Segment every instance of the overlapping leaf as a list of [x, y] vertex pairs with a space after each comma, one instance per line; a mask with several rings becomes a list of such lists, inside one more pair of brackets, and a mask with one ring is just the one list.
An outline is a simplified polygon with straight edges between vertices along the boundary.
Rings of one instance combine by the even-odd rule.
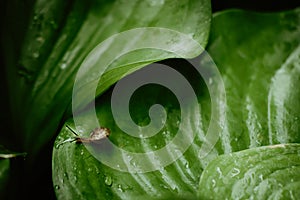
[[300, 28], [299, 30], [300, 18], [299, 9], [292, 11], [275, 14], [262, 14], [238, 11], [230, 11], [215, 15], [208, 50], [210, 54], [219, 68], [225, 82], [227, 101], [228, 105], [225, 111], [227, 114], [227, 122], [221, 135], [221, 142], [224, 149], [225, 153], [270, 144], [294, 142], [300, 142], [299, 133], [299, 92], [296, 88], [299, 83]]
[[204, 199], [288, 199], [295, 199], [300, 195], [299, 191], [300, 179], [300, 156], [299, 154], [300, 144], [281, 144], [279, 145], [272, 145], [264, 147], [259, 147], [225, 155], [220, 156], [209, 164], [201, 177], [199, 188], [199, 196]]
[[[22, 27], [9, 26], [10, 28], [5, 36], [7, 58], [6, 62], [11, 95], [12, 108], [16, 126], [15, 133], [21, 133], [17, 138], [24, 138], [24, 148], [35, 153], [54, 135], [61, 119], [71, 101], [72, 89], [76, 72], [83, 60], [92, 49], [101, 42], [114, 34], [131, 29], [141, 27], [162, 27], [188, 34], [203, 46], [206, 44], [210, 25], [210, 2], [206, 0], [166, 1], [159, 0], [141, 1], [124, 1], [120, 0], [112, 1], [76, 1], [54, 1], [50, 3], [42, 1], [36, 1], [30, 14], [28, 27], [24, 36], [22, 36]], [[114, 63], [114, 70], [107, 73], [106, 78], [99, 88], [99, 93], [104, 91], [124, 75], [152, 62], [170, 57], [169, 54], [154, 53], [150, 50], [142, 50], [126, 56]], [[7, 10], [7, 16], [13, 10], [25, 8], [12, 2]], [[156, 36], [154, 42], [159, 43], [167, 37], [166, 35], [162, 38]], [[7, 24], [17, 24], [17, 19], [12, 17]], [[21, 46], [16, 41], [25, 38]], [[169, 46], [176, 45], [176, 40], [175, 42]], [[119, 44], [121, 49], [123, 44]], [[21, 48], [21, 52], [16, 51]]]

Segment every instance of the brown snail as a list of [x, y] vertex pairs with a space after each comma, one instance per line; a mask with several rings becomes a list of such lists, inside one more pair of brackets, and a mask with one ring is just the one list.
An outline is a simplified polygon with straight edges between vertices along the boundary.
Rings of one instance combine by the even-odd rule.
[[75, 139], [76, 143], [98, 143], [105, 138], [109, 137], [110, 133], [110, 130], [108, 128], [100, 127], [96, 128], [90, 133], [90, 137], [79, 137], [78, 134], [67, 125], [66, 126], [70, 131], [76, 135]]

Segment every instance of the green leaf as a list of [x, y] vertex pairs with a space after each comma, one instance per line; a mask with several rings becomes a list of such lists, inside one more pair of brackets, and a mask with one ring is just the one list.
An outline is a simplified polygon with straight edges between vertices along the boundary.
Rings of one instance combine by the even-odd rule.
[[[192, 85], [197, 95], [197, 102], [190, 102], [187, 115], [182, 116], [178, 102], [172, 92], [157, 86], [146, 86], [142, 91], [138, 91], [131, 96], [130, 107], [130, 113], [135, 123], [141, 126], [149, 125], [150, 119], [148, 112], [152, 104], [160, 104], [164, 106], [167, 116], [166, 124], [158, 134], [150, 138], [144, 139], [138, 139], [125, 134], [116, 123], [111, 110], [111, 90], [102, 97], [96, 105], [97, 117], [101, 126], [111, 129], [111, 135], [98, 146], [90, 144], [85, 145], [70, 142], [76, 136], [64, 126], [56, 140], [53, 152], [53, 179], [58, 199], [79, 198], [88, 199], [92, 198], [115, 199], [155, 199], [182, 198], [191, 199], [207, 195], [204, 191], [198, 191], [200, 177], [203, 170], [211, 160], [219, 154], [226, 154], [250, 148], [256, 148], [260, 146], [279, 143], [294, 143], [299, 142], [299, 93], [294, 91], [299, 83], [299, 72], [300, 10], [267, 14], [254, 13], [234, 10], [215, 15], [208, 50], [219, 68], [225, 85], [227, 101], [218, 98], [218, 105], [223, 105], [219, 115], [214, 119], [223, 126], [223, 132], [218, 132], [220, 139], [208, 156], [204, 158], [199, 157], [199, 151], [205, 139], [205, 133], [209, 128], [212, 99], [200, 76], [178, 60], [173, 61], [178, 65], [175, 69], [182, 73]], [[175, 157], [174, 162], [157, 170], [143, 173], [139, 172], [140, 160], [134, 160], [124, 152], [121, 156], [111, 149], [109, 141], [128, 152], [150, 152], [162, 148], [174, 138], [179, 128], [178, 122], [184, 122], [183, 131], [185, 135], [195, 134], [193, 142], [182, 156], [177, 159], [176, 155], [181, 146], [175, 146], [163, 157], [167, 160]], [[79, 115], [79, 122], [75, 126], [72, 119], [66, 122], [82, 137], [88, 137], [88, 133], [94, 129], [93, 111], [89, 109]], [[105, 154], [113, 161], [118, 160], [121, 169], [124, 165], [130, 172], [123, 171], [99, 161]], [[161, 165], [160, 158], [155, 158], [146, 154], [142, 160], [149, 166]], [[281, 79], [288, 80], [285, 84], [281, 84]], [[163, 121], [164, 115], [155, 120]], [[178, 84], [184, 92], [185, 87]], [[284, 93], [280, 92], [280, 88], [284, 89]], [[292, 158], [298, 159], [298, 154]], [[247, 194], [247, 190], [240, 193]], [[196, 111], [201, 107], [201, 112]], [[190, 123], [184, 123], [186, 119]], [[214, 85], [214, 80], [210, 84]]]
[[296, 199], [300, 195], [299, 191], [300, 179], [300, 144], [281, 144], [255, 148], [220, 156], [209, 164], [202, 174], [199, 186], [199, 196], [204, 199], [286, 199]]
[[[207, 42], [211, 13], [209, 0], [193, 0], [175, 1], [171, 0], [139, 1], [135, 0], [129, 2], [121, 0], [109, 1], [81, 1], [76, 0], [72, 1], [52, 1], [48, 3], [41, 1], [36, 1], [30, 13], [29, 22], [24, 36], [7, 34], [17, 29], [22, 32], [11, 24], [18, 24], [14, 17], [6, 22], [9, 29], [4, 37], [6, 48], [6, 61], [11, 97], [13, 116], [15, 120], [15, 132], [18, 138], [22, 138], [26, 150], [37, 153], [38, 149], [53, 137], [62, 118], [64, 113], [69, 117], [70, 113], [66, 111], [71, 102], [72, 90], [76, 73], [86, 56], [100, 43], [114, 34], [140, 27], [156, 27], [165, 28], [187, 34], [201, 45], [205, 46]], [[112, 70], [104, 74], [104, 83], [100, 83], [97, 94], [100, 94], [123, 76], [135, 70], [155, 61], [173, 57], [174, 55], [148, 50], [134, 52], [121, 58], [113, 63]], [[165, 38], [172, 40], [173, 35], [166, 35], [151, 38], [157, 43], [165, 42]], [[9, 3], [7, 11], [7, 16], [17, 8], [20, 4]], [[21, 52], [15, 51], [20, 46], [17, 42], [19, 37], [24, 38], [21, 48]], [[109, 51], [113, 55], [126, 44], [120, 43], [117, 49]], [[189, 48], [190, 56], [195, 56], [195, 49]], [[177, 42], [175, 40], [168, 45], [176, 46]], [[135, 42], [130, 40], [132, 46]]]
[[10, 167], [10, 161], [11, 160], [7, 159], [0, 158], [0, 197], [4, 198], [2, 197], [4, 196], [7, 185], [8, 179], [9, 179]]
[[[207, 160], [199, 160], [197, 151], [202, 144], [201, 140], [204, 136], [201, 128], [198, 103], [192, 103], [188, 108], [185, 117], [181, 116], [181, 111], [176, 98], [168, 89], [155, 85], [146, 85], [134, 93], [130, 105], [131, 116], [136, 123], [141, 126], [148, 124], [150, 120], [148, 114], [148, 110], [152, 105], [157, 103], [163, 105], [167, 114], [166, 124], [161, 131], [151, 138], [143, 139], [134, 138], [121, 130], [116, 124], [111, 109], [111, 91], [102, 96], [96, 107], [96, 112], [102, 126], [110, 128], [111, 132], [109, 140], [125, 151], [119, 153], [113, 150], [111, 145], [104, 140], [102, 144], [96, 145], [86, 145], [69, 142], [74, 140], [74, 135], [68, 128], [64, 127], [57, 138], [53, 152], [53, 179], [58, 199], [72, 199], [76, 198], [87, 199], [159, 199], [180, 198], [186, 199], [195, 198], [200, 173]], [[145, 153], [161, 149], [167, 144], [173, 141], [179, 128], [181, 123], [183, 123], [181, 140], [184, 141], [187, 136], [192, 137], [193, 133], [198, 133], [195, 137], [196, 142], [189, 147], [183, 156], [179, 157], [177, 161], [165, 167], [160, 167], [160, 169], [153, 171], [156, 166], [161, 164], [159, 158], [152, 157], [145, 154], [143, 161], [135, 159], [130, 152], [138, 152]], [[88, 110], [80, 115], [78, 121], [83, 123], [75, 126], [71, 120], [67, 122], [81, 137], [88, 137], [88, 133], [93, 129], [92, 111]], [[107, 154], [114, 164], [114, 167], [103, 164], [96, 159], [93, 155], [102, 153]], [[175, 145], [169, 149], [165, 155], [166, 159], [175, 157], [181, 154], [181, 146]], [[189, 75], [189, 79], [194, 81], [195, 85], [200, 86], [200, 75], [195, 77]], [[139, 168], [140, 166], [149, 167], [149, 172], [142, 173]], [[123, 167], [136, 172], [131, 173], [122, 171], [117, 167]], [[180, 66], [181, 70], [186, 72], [189, 66], [186, 64]], [[204, 92], [208, 92], [204, 87], [199, 96], [200, 99]], [[135, 73], [126, 77], [134, 76]], [[90, 152], [95, 152], [92, 156]], [[151, 66], [145, 68], [151, 69]], [[175, 146], [177, 149], [174, 153]], [[192, 74], [190, 70], [188, 74]]]
[[299, 113], [300, 113], [299, 106], [300, 96], [297, 87], [300, 83], [300, 68], [299, 64], [300, 46], [300, 31], [299, 27], [300, 21], [300, 8], [295, 10], [286, 12], [262, 14], [236, 10], [228, 11], [216, 14], [213, 19], [210, 41], [207, 48], [209, 53], [221, 72], [226, 89], [227, 105], [225, 110], [226, 114], [226, 125], [221, 135], [220, 141], [225, 153], [271, 144], [300, 142], [299, 127], [300, 122]]
[[12, 162], [9, 160], [16, 157], [23, 157], [27, 154], [25, 153], [20, 153], [12, 151], [7, 149], [2, 145], [0, 145], [0, 197], [3, 199], [8, 197], [8, 191], [10, 191], [8, 187], [9, 187], [8, 184], [9, 183], [11, 178], [12, 178], [11, 173], [12, 173], [11, 168]]

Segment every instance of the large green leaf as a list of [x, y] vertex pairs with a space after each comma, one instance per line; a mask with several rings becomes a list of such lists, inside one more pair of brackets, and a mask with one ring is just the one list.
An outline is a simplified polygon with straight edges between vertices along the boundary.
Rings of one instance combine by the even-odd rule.
[[[198, 103], [192, 103], [188, 108], [184, 120], [176, 98], [168, 89], [155, 85], [147, 85], [135, 92], [130, 103], [130, 110], [134, 121], [141, 126], [149, 124], [148, 110], [152, 105], [158, 103], [164, 106], [167, 113], [167, 123], [161, 131], [153, 137], [145, 139], [134, 138], [126, 134], [117, 126], [112, 113], [110, 104], [111, 96], [111, 91], [102, 96], [96, 107], [97, 115], [102, 126], [110, 128], [111, 132], [109, 139], [115, 144], [130, 153], [123, 151], [120, 156], [112, 150], [109, 143], [104, 142], [98, 146], [89, 145], [91, 151], [108, 153], [110, 159], [120, 161], [116, 164], [137, 172], [130, 173], [111, 168], [103, 164], [93, 157], [83, 144], [78, 144], [69, 142], [75, 135], [64, 126], [56, 141], [53, 153], [53, 179], [55, 186], [58, 199], [72, 199], [76, 198], [91, 199], [139, 199], [143, 198], [148, 199], [168, 199], [172, 197], [183, 198], [195, 198], [200, 172], [204, 165], [204, 161], [199, 160], [197, 152], [201, 145], [201, 141], [204, 136], [201, 128]], [[166, 167], [162, 167], [158, 170], [151, 172], [141, 173], [136, 169], [141, 165], [140, 161], [131, 156], [130, 152], [148, 152], [158, 150], [162, 148], [174, 138], [179, 129], [180, 123], [184, 123], [182, 140], [193, 133], [199, 133], [195, 137], [196, 142], [190, 146], [186, 153], [187, 156], [180, 157], [176, 162]], [[87, 137], [93, 126], [93, 120], [91, 120], [91, 111], [86, 111], [79, 116], [79, 121], [83, 124], [76, 124], [76, 130], [72, 120], [66, 122], [83, 137]], [[145, 155], [142, 165], [150, 168], [161, 163], [157, 158]], [[167, 156], [172, 158], [181, 153], [180, 146], [174, 146], [178, 150], [168, 149]], [[194, 76], [189, 75], [189, 79], [193, 81], [198, 86], [202, 84], [200, 75]], [[182, 70], [187, 72], [188, 66], [184, 65], [179, 66]], [[198, 96], [200, 99], [206, 91], [205, 86], [201, 92]], [[192, 68], [188, 74], [192, 74]]]
[[[204, 168], [217, 153], [222, 154], [276, 143], [299, 142], [299, 92], [295, 90], [300, 81], [299, 76], [300, 11], [296, 10], [282, 13], [262, 14], [234, 10], [216, 15], [213, 20], [212, 32], [208, 50], [219, 68], [226, 88], [227, 101], [220, 101], [219, 104], [224, 104], [222, 112], [227, 115], [220, 115], [219, 121], [225, 120], [223, 132], [219, 133], [220, 139], [211, 153], [206, 158], [199, 158], [199, 152], [210, 121], [211, 105], [209, 94], [200, 77], [195, 75], [195, 72], [177, 60], [174, 62], [182, 66], [176, 69], [183, 73], [192, 84], [196, 92], [199, 105], [189, 104], [188, 124], [184, 124], [184, 132], [187, 136], [191, 131], [196, 135], [191, 145], [183, 155], [171, 164], [155, 171], [144, 173], [139, 173], [134, 169], [139, 161], [133, 159], [125, 153], [118, 157], [115, 151], [110, 152], [110, 147], [105, 140], [98, 146], [78, 144], [70, 142], [75, 135], [64, 126], [56, 140], [53, 152], [53, 179], [58, 199], [78, 198], [89, 199], [97, 198], [112, 199], [165, 199], [178, 197], [187, 199], [200, 198], [203, 194], [197, 192], [198, 182]], [[102, 96], [96, 107], [97, 116], [103, 126], [111, 129], [110, 141], [127, 151], [140, 152], [154, 151], [164, 147], [175, 135], [180, 122], [184, 122], [178, 103], [167, 89], [160, 88], [156, 86], [145, 86], [144, 90], [132, 96], [130, 106], [131, 116], [138, 125], [145, 125], [149, 124], [148, 110], [152, 104], [163, 104], [167, 113], [167, 121], [163, 129], [156, 135], [149, 139], [137, 139], [129, 136], [122, 132], [116, 124], [111, 112], [110, 97], [111, 91]], [[71, 119], [67, 122], [79, 135], [87, 137], [89, 132], [94, 128], [91, 119], [93, 115], [92, 110], [86, 110], [80, 117], [82, 123], [74, 125]], [[134, 172], [124, 172], [110, 167], [98, 161], [90, 152], [99, 151], [110, 156], [113, 161], [116, 156], [121, 164], [126, 166]], [[145, 155], [148, 164], [157, 165], [158, 159]], [[166, 159], [175, 155], [178, 149], [169, 149]], [[267, 157], [270, 153], [262, 151]], [[201, 106], [201, 113], [196, 112]], [[200, 184], [205, 184], [205, 177]], [[284, 84], [280, 80], [286, 80]]]
[[204, 199], [297, 199], [300, 194], [299, 186], [300, 184], [300, 144], [281, 144], [269, 146], [253, 148], [234, 153], [219, 156], [219, 157], [211, 162], [204, 171], [200, 179], [199, 190], [200, 197]]
[[300, 28], [299, 30], [300, 18], [300, 9], [292, 11], [275, 14], [261, 14], [235, 10], [222, 13], [216, 14], [214, 18], [208, 51], [221, 71], [222, 76], [225, 83], [227, 99], [227, 106], [225, 111], [227, 114], [226, 125], [221, 135], [221, 143], [224, 149], [225, 153], [270, 144], [294, 142], [300, 142], [299, 126], [300, 122], [299, 113], [299, 103], [300, 98], [298, 88], [299, 82]]
[[[38, 0], [34, 4], [29, 16], [26, 3], [22, 6], [15, 2], [8, 3], [6, 24], [8, 29], [3, 38], [5, 44], [6, 60], [13, 114], [17, 136], [24, 141], [24, 146], [28, 151], [35, 152], [51, 138], [56, 132], [61, 119], [71, 101], [72, 89], [76, 72], [84, 59], [94, 47], [114, 34], [131, 29], [141, 27], [161, 27], [187, 34], [201, 45], [206, 46], [210, 24], [210, 0], [194, 0], [174, 1], [170, 0], [132, 1], [117, 0], [113, 1], [102, 1], [98, 0], [86, 1], [55, 1], [47, 2]], [[107, 72], [100, 84], [97, 95], [101, 93], [123, 76], [152, 62], [175, 56], [170, 54], [149, 50], [135, 51], [113, 63], [112, 70]], [[28, 16], [29, 21], [24, 37], [22, 27], [13, 27], [18, 25], [19, 19], [9, 15], [18, 9], [21, 13], [25, 12]], [[157, 44], [165, 42], [166, 38], [172, 40], [173, 35], [164, 35], [164, 37], [158, 36], [151, 39]], [[191, 48], [186, 44], [190, 56], [195, 56], [195, 49]], [[121, 49], [128, 44], [119, 43], [113, 47]], [[168, 43], [170, 47], [178, 45], [175, 37], [173, 42]], [[138, 38], [128, 38], [134, 47], [134, 40], [138, 40]], [[114, 56], [116, 50], [112, 51], [107, 51]], [[24, 38], [22, 45], [19, 38]]]

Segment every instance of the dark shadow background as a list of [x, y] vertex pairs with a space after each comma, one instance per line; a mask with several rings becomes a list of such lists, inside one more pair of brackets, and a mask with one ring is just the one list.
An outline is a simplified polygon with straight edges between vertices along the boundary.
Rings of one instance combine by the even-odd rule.
[[212, 6], [212, 11], [214, 12], [223, 10], [228, 9], [235, 8], [254, 11], [265, 12], [271, 12], [282, 11], [292, 9], [300, 6], [300, 1], [298, 0], [279, 0], [281, 1], [273, 0], [211, 0]]
[[[35, 166], [37, 170], [35, 174], [24, 174], [19, 168], [24, 166], [24, 159], [12, 159], [11, 179], [7, 189], [7, 199], [56, 199], [53, 189], [52, 182], [51, 161], [52, 147], [53, 141], [50, 141], [48, 145], [40, 152], [40, 156], [37, 158], [39, 161], [39, 166]], [[300, 0], [286, 0], [282, 1], [260, 0], [212, 0], [212, 13], [232, 8], [263, 12], [274, 12], [292, 9], [300, 6]], [[3, 54], [4, 48], [1, 40], [0, 59], [0, 92], [1, 96], [0, 101], [0, 144], [12, 149], [13, 150], [17, 150], [14, 141], [18, 141], [18, 138], [13, 138], [11, 133], [10, 135], [12, 125], [9, 107], [8, 92], [5, 74], [5, 68], [3, 60]], [[8, 0], [1, 0], [0, 5], [0, 22], [1, 24], [0, 29], [1, 33], [5, 32], [5, 27], [3, 26], [4, 16], [6, 4], [12, 2]], [[35, 180], [35, 185], [27, 184], [27, 179], [31, 179]], [[9, 187], [13, 184], [18, 187]], [[32, 3], [33, 0], [26, 1]], [[26, 26], [26, 23], [21, 25]]]

